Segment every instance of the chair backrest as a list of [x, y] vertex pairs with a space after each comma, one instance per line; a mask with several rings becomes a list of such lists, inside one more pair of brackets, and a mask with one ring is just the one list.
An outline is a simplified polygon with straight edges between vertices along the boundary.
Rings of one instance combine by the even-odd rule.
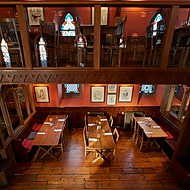
[[117, 129], [115, 128], [113, 133], [113, 137], [116, 144], [119, 138], [119, 134]]
[[113, 116], [111, 115], [109, 119], [109, 124], [112, 129], [113, 126]]
[[85, 148], [88, 147], [88, 140], [86, 131], [86, 127], [84, 127], [83, 130], [83, 137]]

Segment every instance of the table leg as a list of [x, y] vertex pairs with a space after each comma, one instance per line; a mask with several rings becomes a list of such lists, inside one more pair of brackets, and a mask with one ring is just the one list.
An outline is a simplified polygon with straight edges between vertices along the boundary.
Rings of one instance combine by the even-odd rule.
[[32, 162], [35, 162], [37, 158], [40, 151], [41, 147], [39, 146], [37, 151], [34, 156], [32, 160]]
[[150, 142], [150, 138], [147, 138], [146, 149], [145, 147], [145, 152], [147, 152], [149, 147]]
[[165, 139], [166, 138], [162, 138], [162, 139], [159, 151], [161, 152], [162, 151]]
[[51, 156], [53, 158], [57, 160], [57, 158], [52, 154], [50, 152], [54, 147], [55, 146], [51, 146], [47, 151], [45, 148], [41, 147], [41, 149], [45, 152], [41, 157], [40, 159], [43, 159], [47, 154]]

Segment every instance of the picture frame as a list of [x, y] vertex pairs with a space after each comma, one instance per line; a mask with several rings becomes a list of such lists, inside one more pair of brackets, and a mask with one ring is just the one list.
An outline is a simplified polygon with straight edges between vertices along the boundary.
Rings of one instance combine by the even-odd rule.
[[44, 14], [43, 7], [27, 7], [28, 17], [30, 27], [31, 26], [39, 26], [40, 24], [40, 20], [44, 21]]
[[37, 104], [38, 103], [48, 103], [50, 102], [49, 97], [49, 91], [48, 86], [34, 86], [35, 96]]
[[117, 84], [108, 84], [107, 89], [107, 93], [117, 93]]
[[91, 86], [91, 102], [94, 103], [103, 103], [105, 100], [105, 86]]
[[107, 105], [116, 105], [116, 94], [107, 94]]
[[118, 102], [131, 102], [132, 101], [133, 91], [133, 86], [120, 86], [119, 89], [119, 97]]
[[[107, 7], [101, 7], [101, 25], [108, 25], [108, 14], [109, 8]], [[91, 11], [92, 15], [91, 13], [92, 22], [92, 25], [94, 25], [94, 7], [92, 7]]]

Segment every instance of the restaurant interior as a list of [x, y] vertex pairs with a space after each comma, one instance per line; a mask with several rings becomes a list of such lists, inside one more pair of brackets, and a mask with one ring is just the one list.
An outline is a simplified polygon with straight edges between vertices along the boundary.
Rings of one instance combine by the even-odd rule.
[[53, 1], [9, 1], [0, 1], [0, 149], [0, 189], [55, 189], [149, 189], [189, 189], [190, 181], [190, 137], [190, 78], [190, 55], [189, 51], [190, 39], [190, 1], [114, 1]]

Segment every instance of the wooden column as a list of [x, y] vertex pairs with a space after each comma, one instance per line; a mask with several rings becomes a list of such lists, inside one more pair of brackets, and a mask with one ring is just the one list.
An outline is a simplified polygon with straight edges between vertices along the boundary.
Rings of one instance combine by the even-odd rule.
[[33, 112], [37, 111], [35, 110], [35, 106], [33, 94], [32, 86], [33, 85], [29, 84], [29, 91], [30, 97], [31, 103], [30, 101], [31, 105], [31, 108]]
[[31, 53], [29, 39], [28, 27], [27, 26], [25, 13], [24, 8], [22, 5], [16, 5], [17, 12], [18, 14], [18, 18], [20, 30], [21, 37], [23, 49], [24, 58], [25, 62], [26, 69], [32, 69]]
[[100, 40], [101, 24], [100, 26], [101, 22], [101, 5], [95, 5], [94, 8], [94, 68], [95, 70], [99, 70], [100, 68]]
[[161, 51], [160, 64], [161, 71], [162, 70], [166, 70], [167, 68], [168, 63], [168, 59], [171, 47], [174, 31], [177, 18], [178, 14], [179, 6], [173, 6], [171, 9], [171, 11], [168, 18], [166, 25], [166, 29], [164, 35], [163, 43]]
[[23, 86], [23, 91], [25, 99], [26, 110], [28, 115], [29, 118], [31, 116], [30, 107], [29, 98], [29, 94], [27, 92], [26, 86]]

